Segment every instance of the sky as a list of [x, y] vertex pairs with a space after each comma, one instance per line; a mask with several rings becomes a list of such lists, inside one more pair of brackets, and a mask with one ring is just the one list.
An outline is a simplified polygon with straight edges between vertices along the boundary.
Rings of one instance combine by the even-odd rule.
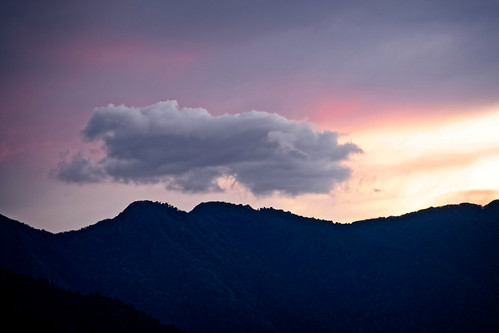
[[186, 211], [205, 201], [223, 201], [260, 207], [274, 207], [301, 215], [346, 222], [381, 216], [398, 215], [427, 207], [464, 202], [486, 204], [499, 196], [499, 2], [490, 0], [374, 1], [174, 1], [146, 0], [56, 1], [10, 0], [0, 3], [0, 213], [30, 225], [54, 232], [77, 229], [116, 215], [134, 200], [164, 201]]

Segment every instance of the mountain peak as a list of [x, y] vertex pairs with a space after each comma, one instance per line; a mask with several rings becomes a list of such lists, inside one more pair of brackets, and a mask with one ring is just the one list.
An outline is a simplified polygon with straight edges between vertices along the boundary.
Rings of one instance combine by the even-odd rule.
[[135, 201], [129, 204], [125, 210], [121, 213], [130, 212], [132, 212], [148, 210], [166, 210], [179, 211], [177, 208], [167, 203], [162, 203], [157, 201], [143, 200], [141, 201]]
[[141, 224], [145, 224], [150, 225], [151, 221], [157, 221], [159, 217], [161, 220], [168, 217], [175, 219], [179, 214], [185, 214], [185, 212], [181, 211], [175, 207], [167, 203], [155, 202], [147, 200], [142, 201], [137, 201], [133, 202], [124, 210], [117, 216], [118, 220], [129, 221], [134, 225]]
[[230, 211], [237, 210], [244, 210], [255, 211], [252, 207], [248, 205], [237, 204], [220, 201], [211, 201], [209, 202], [205, 202], [201, 203], [194, 207], [190, 213], [198, 214], [203, 213], [212, 212], [222, 210]]
[[490, 202], [490, 203], [484, 206], [483, 207], [484, 210], [492, 212], [493, 211], [498, 211], [499, 213], [499, 199], [497, 199]]

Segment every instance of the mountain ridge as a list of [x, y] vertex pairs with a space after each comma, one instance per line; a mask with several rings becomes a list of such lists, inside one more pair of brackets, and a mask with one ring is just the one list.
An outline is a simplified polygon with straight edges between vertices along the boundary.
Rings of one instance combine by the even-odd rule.
[[61, 234], [84, 230], [103, 222], [105, 223], [137, 209], [146, 208], [166, 208], [165, 211], [174, 212], [184, 214], [196, 214], [206, 209], [212, 209], [226, 207], [248, 209], [257, 212], [265, 212], [265, 211], [294, 216], [305, 219], [325, 222], [329, 222], [335, 224], [349, 225], [359, 223], [381, 221], [410, 216], [414, 214], [419, 214], [437, 209], [445, 209], [451, 207], [462, 207], [466, 206], [479, 208], [485, 211], [490, 211], [493, 213], [499, 212], [499, 198], [487, 204], [483, 205], [468, 202], [464, 202], [457, 204], [449, 204], [438, 206], [432, 206], [415, 211], [405, 213], [398, 215], [383, 216], [375, 217], [349, 222], [340, 222], [332, 220], [301, 216], [292, 212], [270, 207], [264, 207], [256, 209], [249, 205], [239, 204], [221, 201], [211, 201], [203, 202], [197, 205], [191, 211], [184, 211], [166, 202], [162, 202], [149, 200], [144, 200], [132, 201], [126, 208], [113, 218], [106, 218], [95, 223], [78, 229], [69, 230], [57, 232], [53, 232], [37, 228], [25, 222], [15, 220], [7, 216], [0, 213], [0, 220], [5, 221], [9, 221], [19, 223], [26, 227], [46, 233], [54, 234]]
[[432, 331], [478, 327], [484, 332], [499, 326], [499, 265], [497, 259], [499, 255], [499, 200], [486, 205], [464, 204], [434, 207], [396, 217], [379, 218], [344, 224], [304, 217], [271, 208], [254, 209], [248, 206], [219, 202], [202, 203], [187, 213], [168, 204], [146, 201], [132, 203], [115, 217], [75, 231], [52, 234], [0, 216], [0, 266], [17, 272], [49, 279], [59, 286], [120, 299], [168, 324], [193, 332], [299, 332], [304, 330], [318, 332], [355, 332], [370, 327], [369, 331]]

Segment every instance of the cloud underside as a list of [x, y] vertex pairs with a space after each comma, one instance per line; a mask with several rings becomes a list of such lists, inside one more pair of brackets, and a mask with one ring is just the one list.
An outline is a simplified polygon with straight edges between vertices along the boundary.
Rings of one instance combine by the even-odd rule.
[[55, 171], [57, 178], [66, 182], [81, 183], [103, 182], [109, 180], [121, 182], [150, 183], [164, 183], [168, 189], [190, 192], [206, 192], [222, 190], [219, 184], [221, 178], [228, 177], [258, 195], [270, 194], [275, 191], [291, 195], [307, 193], [328, 193], [336, 183], [349, 178], [350, 170], [342, 164], [351, 154], [361, 152], [360, 148], [351, 143], [338, 144], [336, 132], [318, 130], [313, 124], [289, 120], [276, 114], [254, 111], [233, 115], [213, 116], [204, 109], [180, 109], [176, 101], [167, 101], [140, 108], [110, 105], [95, 110], [82, 133], [84, 141], [102, 141], [105, 156], [99, 160], [93, 160], [78, 154], [68, 161], [61, 161]]

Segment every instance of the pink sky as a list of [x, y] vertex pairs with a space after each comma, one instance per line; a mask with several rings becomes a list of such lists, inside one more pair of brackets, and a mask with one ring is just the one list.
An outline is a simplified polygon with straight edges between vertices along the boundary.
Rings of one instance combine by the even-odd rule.
[[[243, 10], [229, 1], [221, 1], [208, 9], [195, 2], [170, 4], [167, 8], [155, 1], [141, 3], [105, 1], [99, 7], [70, 1], [50, 8], [29, 0], [7, 5], [2, 15], [2, 43], [0, 95], [0, 213], [40, 228], [56, 231], [78, 228], [115, 215], [135, 200], [151, 199], [169, 203], [188, 211], [202, 201], [221, 200], [261, 207], [273, 206], [299, 214], [346, 222], [364, 218], [405, 213], [429, 206], [466, 201], [484, 204], [499, 197], [499, 180], [495, 172], [499, 167], [499, 50], [494, 2], [458, 2], [442, 1], [394, 4], [382, 1], [375, 5], [360, 1], [346, 5], [333, 2], [253, 4]], [[167, 100], [177, 100], [181, 108], [204, 108], [213, 116], [241, 114], [253, 110], [275, 113], [289, 120], [309, 122], [318, 131], [340, 132], [339, 143], [355, 143], [364, 153], [351, 155], [341, 163], [352, 171], [350, 177], [334, 184], [327, 193], [304, 193], [292, 195], [277, 191], [263, 195], [253, 193], [245, 184], [223, 177], [218, 180], [224, 192], [203, 191], [195, 193], [166, 189], [164, 182], [124, 183], [107, 179], [97, 183], [66, 183], [54, 176], [60, 162], [80, 152], [96, 161], [106, 155], [101, 142], [86, 143], [81, 134], [95, 109], [110, 104], [143, 107]]]

